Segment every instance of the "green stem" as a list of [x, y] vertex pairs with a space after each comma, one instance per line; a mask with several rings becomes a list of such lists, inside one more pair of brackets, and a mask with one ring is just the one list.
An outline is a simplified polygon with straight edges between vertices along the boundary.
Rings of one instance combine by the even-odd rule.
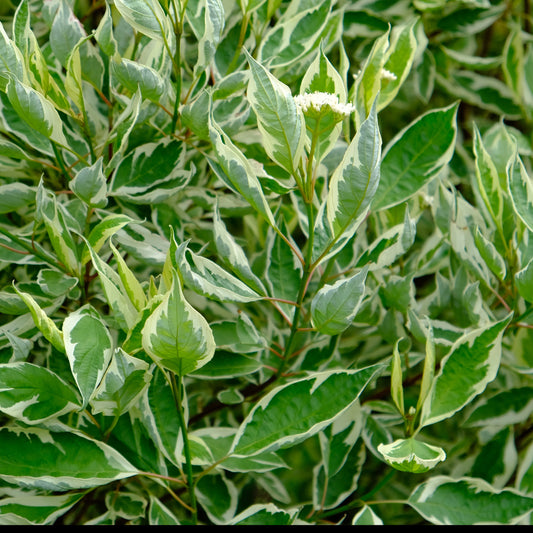
[[193, 524], [197, 525], [197, 507], [195, 493], [195, 488], [192, 470], [192, 463], [188, 435], [187, 424], [185, 420], [182, 402], [183, 394], [183, 382], [181, 376], [178, 381], [175, 374], [171, 373], [170, 375], [172, 390], [177, 411], [181, 431], [183, 438], [183, 449], [185, 458], [186, 466], [187, 483], [188, 487]]
[[233, 57], [228, 67], [226, 74], [227, 75], [233, 72], [237, 66], [239, 58], [241, 54], [244, 43], [246, 37], [246, 33], [250, 19], [250, 13], [244, 13], [242, 18], [239, 38], [238, 43]]
[[70, 175], [67, 170], [64, 161], [63, 157], [57, 145], [54, 141], [51, 141], [51, 142], [55, 156], [55, 157], [62, 172], [67, 180], [71, 179], [70, 178]]
[[71, 275], [69, 271], [65, 267], [65, 266], [58, 262], [53, 258], [40, 251], [22, 239], [0, 226], [0, 233], [4, 235], [17, 244], [24, 248], [30, 253], [38, 257], [48, 264], [70, 275]]

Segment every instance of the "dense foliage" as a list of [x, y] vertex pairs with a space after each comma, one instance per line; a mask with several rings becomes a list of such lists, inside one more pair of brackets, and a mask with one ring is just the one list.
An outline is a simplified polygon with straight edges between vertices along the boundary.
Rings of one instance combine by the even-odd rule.
[[533, 503], [533, 241], [533, 37], [529, 0], [3, 0], [0, 11], [0, 524], [21, 524], [529, 524]]

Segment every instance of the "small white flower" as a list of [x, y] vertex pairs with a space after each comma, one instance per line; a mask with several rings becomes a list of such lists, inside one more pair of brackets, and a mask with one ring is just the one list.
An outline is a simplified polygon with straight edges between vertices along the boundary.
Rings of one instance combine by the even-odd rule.
[[397, 79], [397, 78], [395, 74], [386, 69], [382, 68], [381, 71], [381, 78], [384, 79], [390, 80], [392, 81]]
[[297, 105], [304, 113], [309, 112], [313, 112], [320, 113], [325, 107], [329, 107], [333, 113], [344, 116], [348, 116], [355, 111], [355, 107], [351, 104], [344, 104], [339, 102], [338, 96], [330, 93], [317, 92], [294, 96], [294, 100]]

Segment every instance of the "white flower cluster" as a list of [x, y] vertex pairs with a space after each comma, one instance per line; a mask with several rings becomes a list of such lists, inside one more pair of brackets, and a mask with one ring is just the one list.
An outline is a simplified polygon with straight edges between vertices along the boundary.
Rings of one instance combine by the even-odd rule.
[[393, 73], [386, 69], [382, 68], [381, 71], [381, 78], [384, 79], [390, 80], [392, 81], [397, 79], [397, 76]]
[[314, 92], [295, 96], [295, 102], [302, 110], [305, 113], [309, 111], [320, 112], [322, 111], [324, 107], [329, 107], [333, 113], [344, 116], [348, 116], [355, 111], [355, 107], [351, 104], [344, 104], [340, 103], [337, 95], [329, 93], [319, 92]]
[[[388, 80], [393, 81], [397, 79], [397, 76], [392, 72], [386, 69], [382, 68], [380, 72], [380, 75], [381, 79], [385, 79]], [[360, 75], [361, 71], [360, 69], [356, 74], [352, 75], [355, 80]]]

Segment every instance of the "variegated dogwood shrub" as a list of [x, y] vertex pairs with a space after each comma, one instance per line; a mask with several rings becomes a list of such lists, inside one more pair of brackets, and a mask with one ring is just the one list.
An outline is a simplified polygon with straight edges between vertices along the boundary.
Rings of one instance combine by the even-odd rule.
[[533, 503], [533, 241], [532, 123], [533, 107], [533, 39], [530, 1], [484, 0], [2, 0], [0, 14], [0, 524], [122, 525], [529, 524]]

